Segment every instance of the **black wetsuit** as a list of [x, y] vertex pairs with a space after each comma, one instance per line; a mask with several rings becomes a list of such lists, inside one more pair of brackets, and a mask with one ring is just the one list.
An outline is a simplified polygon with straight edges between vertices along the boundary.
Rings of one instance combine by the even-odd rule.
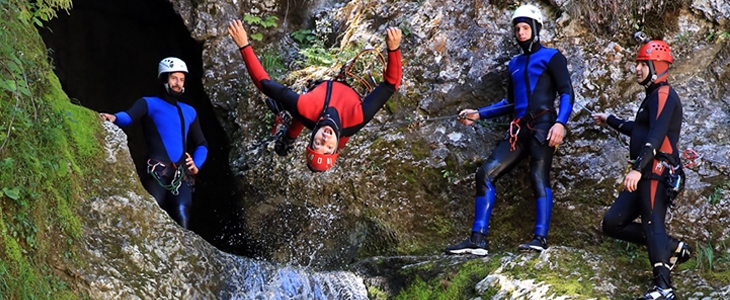
[[[679, 165], [679, 153], [677, 146], [680, 134], [683, 113], [681, 103], [677, 94], [666, 82], [650, 85], [646, 90], [646, 97], [641, 104], [634, 121], [624, 121], [612, 115], [607, 118], [608, 125], [622, 133], [630, 136], [630, 158], [634, 160], [633, 169], [642, 173], [642, 177], [637, 186], [637, 190], [633, 192], [623, 190], [603, 218], [603, 232], [612, 237], [647, 246], [652, 267], [659, 262], [667, 264], [673, 250], [672, 244], [678, 242], [668, 236], [665, 229], [665, 217], [669, 201], [667, 184], [664, 178], [670, 170], [663, 162], [674, 166]], [[655, 284], [663, 289], [669, 287], [669, 269], [664, 266], [654, 267], [654, 275], [657, 279]], [[640, 215], [642, 223], [633, 222]]]
[[[493, 105], [480, 108], [480, 118], [487, 118], [514, 112], [516, 121], [510, 130], [518, 139], [510, 141], [509, 136], [500, 142], [492, 152], [486, 163], [476, 171], [476, 214], [472, 229], [473, 232], [487, 233], [489, 220], [496, 195], [493, 183], [525, 157], [530, 157], [530, 176], [537, 207], [536, 223], [534, 233], [543, 236], [547, 236], [552, 205], [552, 196], [549, 173], [555, 148], [548, 145], [547, 133], [556, 122], [566, 125], [571, 113], [574, 96], [566, 59], [558, 50], [544, 47], [535, 42], [530, 49], [523, 47], [524, 53], [513, 58], [509, 65], [509, 91], [507, 99]], [[560, 97], [560, 111], [556, 112], [554, 105], [556, 94]]]
[[[201, 168], [207, 157], [207, 142], [203, 135], [195, 109], [190, 105], [177, 101], [177, 97], [171, 96], [163, 89], [160, 97], [145, 97], [138, 99], [129, 110], [117, 113], [115, 124], [121, 127], [127, 126], [134, 122], [141, 121], [148, 150], [149, 164], [162, 163], [154, 170], [162, 176], [161, 183], [154, 177], [149, 174], [142, 176], [142, 183], [147, 190], [156, 200], [160, 207], [164, 209], [178, 224], [187, 229], [189, 224], [189, 211], [192, 201], [193, 182], [189, 174], [176, 191], [170, 191], [160, 184], [170, 185], [175, 166], [185, 169], [186, 149], [187, 144], [193, 145], [194, 149], [192, 157], [197, 167]], [[180, 121], [181, 115], [184, 121], [182, 126]]]

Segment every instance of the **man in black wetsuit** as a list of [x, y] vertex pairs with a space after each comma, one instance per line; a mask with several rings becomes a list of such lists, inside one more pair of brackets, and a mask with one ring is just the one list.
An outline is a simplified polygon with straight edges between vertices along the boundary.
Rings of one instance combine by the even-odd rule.
[[[563, 140], [565, 133], [565, 126], [571, 114], [574, 96], [566, 59], [558, 50], [544, 47], [539, 43], [539, 33], [544, 20], [538, 8], [532, 5], [523, 5], [516, 9], [512, 17], [512, 21], [515, 37], [524, 53], [514, 57], [509, 64], [509, 78], [507, 99], [492, 105], [475, 110], [467, 109], [460, 112], [458, 121], [465, 125], [471, 125], [475, 120], [513, 113], [515, 118], [510, 125], [509, 137], [501, 141], [492, 152], [486, 163], [477, 170], [476, 179], [475, 217], [470, 237], [458, 244], [447, 247], [446, 252], [450, 254], [465, 254], [486, 255], [488, 246], [486, 238], [489, 220], [496, 195], [494, 182], [524, 158], [530, 156], [530, 176], [536, 203], [537, 216], [533, 239], [529, 242], [518, 246], [519, 251], [541, 251], [547, 248], [547, 238], [553, 198], [549, 180], [549, 175], [554, 150]], [[556, 96], [560, 96], [559, 112], [553, 107]]]
[[[614, 116], [598, 113], [592, 115], [595, 123], [601, 126], [607, 125], [630, 137], [630, 159], [631, 169], [623, 181], [625, 187], [603, 218], [603, 232], [612, 237], [647, 246], [651, 263], [653, 267], [654, 285], [641, 299], [675, 299], [670, 280], [670, 271], [691, 257], [691, 250], [686, 243], [677, 240], [668, 236], [665, 229], [665, 217], [667, 209], [683, 185], [684, 177], [677, 147], [683, 118], [682, 107], [679, 97], [667, 82], [668, 69], [673, 62], [669, 46], [663, 41], [656, 40], [647, 42], [639, 49], [636, 60], [636, 81], [646, 88], [646, 96], [639, 108], [634, 121], [625, 121]], [[641, 216], [641, 223], [632, 221]]]
[[[192, 195], [194, 184], [194, 177], [207, 158], [207, 142], [201, 130], [196, 110], [191, 106], [177, 100], [183, 94], [185, 78], [188, 72], [186, 65], [181, 59], [169, 57], [162, 60], [158, 66], [158, 77], [162, 82], [159, 97], [144, 97], [137, 100], [129, 110], [114, 114], [100, 113], [103, 118], [121, 127], [141, 121], [148, 150], [148, 173], [142, 177], [142, 182], [147, 191], [155, 198], [159, 206], [165, 210], [182, 228], [189, 229], [189, 212], [192, 201]], [[185, 151], [189, 141], [194, 148], [192, 156]]]

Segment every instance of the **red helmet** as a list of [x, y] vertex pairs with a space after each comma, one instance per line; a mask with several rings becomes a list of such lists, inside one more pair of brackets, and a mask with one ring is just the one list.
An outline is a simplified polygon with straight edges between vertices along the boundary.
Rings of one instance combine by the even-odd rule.
[[673, 63], [673, 58], [670, 51], [670, 47], [665, 42], [658, 40], [652, 40], [642, 45], [637, 54], [636, 61], [660, 61], [667, 62], [671, 64]]
[[340, 152], [336, 152], [332, 154], [326, 154], [315, 152], [310, 146], [306, 146], [306, 154], [307, 164], [311, 171], [316, 172], [323, 172], [333, 167], [338, 156]]

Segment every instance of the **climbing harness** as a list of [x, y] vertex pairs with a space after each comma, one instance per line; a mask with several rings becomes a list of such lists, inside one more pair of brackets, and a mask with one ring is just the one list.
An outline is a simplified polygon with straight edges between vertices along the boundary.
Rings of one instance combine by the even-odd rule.
[[[184, 169], [179, 167], [173, 163], [167, 165], [155, 159], [148, 159], [147, 164], [147, 171], [157, 182], [161, 186], [176, 196], [179, 194], [179, 188], [186, 176]], [[171, 172], [173, 176], [169, 176]], [[165, 183], [169, 180], [169, 184]], [[172, 172], [170, 169], [171, 166]]]
[[[351, 86], [357, 83], [363, 86], [364, 90], [360, 92], [355, 89], [360, 95], [362, 99], [374, 89], [378, 82], [373, 74], [374, 63], [363, 62], [362, 60], [358, 61], [358, 59], [368, 53], [374, 53], [377, 63], [378, 61], [383, 68], [379, 70], [381, 78], [385, 74], [386, 62], [385, 58], [380, 52], [373, 48], [368, 48], [361, 51], [353, 58], [347, 61], [342, 67], [338, 75], [336, 76], [335, 81], [343, 82]], [[357, 71], [363, 72], [365, 76], [360, 76], [354, 73], [359, 72]], [[348, 82], [348, 76], [354, 80], [352, 84]]]
[[530, 130], [534, 130], [530, 124], [536, 119], [543, 114], [552, 112], [552, 110], [548, 108], [543, 110], [536, 114], [529, 112], [523, 116], [514, 120], [510, 122], [509, 133], [510, 151], [514, 151], [516, 149], [516, 145], [521, 128], [520, 123], [524, 123], [524, 125]]

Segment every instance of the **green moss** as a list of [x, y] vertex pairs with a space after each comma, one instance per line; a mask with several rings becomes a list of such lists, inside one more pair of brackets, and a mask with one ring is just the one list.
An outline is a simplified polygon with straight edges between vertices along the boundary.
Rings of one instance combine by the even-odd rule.
[[388, 299], [388, 294], [372, 286], [367, 287], [368, 293], [368, 299], [375, 300], [384, 300]]
[[501, 257], [489, 257], [485, 259], [475, 259], [454, 265], [449, 261], [438, 261], [409, 268], [401, 271], [409, 283], [394, 299], [469, 299], [477, 296], [474, 287], [477, 283], [499, 267], [499, 262]]
[[98, 159], [103, 151], [97, 134], [100, 128], [98, 116], [87, 109], [71, 104], [47, 61], [45, 46], [33, 25], [54, 16], [56, 8], [69, 9], [71, 2], [66, 0], [38, 2], [10, 0], [0, 0], [0, 57], [4, 58], [0, 63], [0, 170], [0, 247], [0, 279], [0, 298], [21, 299], [74, 299], [86, 297], [70, 289], [67, 274], [56, 271], [64, 268], [63, 264], [82, 264], [81, 260], [74, 257], [74, 241], [82, 234], [81, 223], [75, 208], [87, 193], [81, 188], [88, 185], [86, 177], [97, 173], [101, 163]]

